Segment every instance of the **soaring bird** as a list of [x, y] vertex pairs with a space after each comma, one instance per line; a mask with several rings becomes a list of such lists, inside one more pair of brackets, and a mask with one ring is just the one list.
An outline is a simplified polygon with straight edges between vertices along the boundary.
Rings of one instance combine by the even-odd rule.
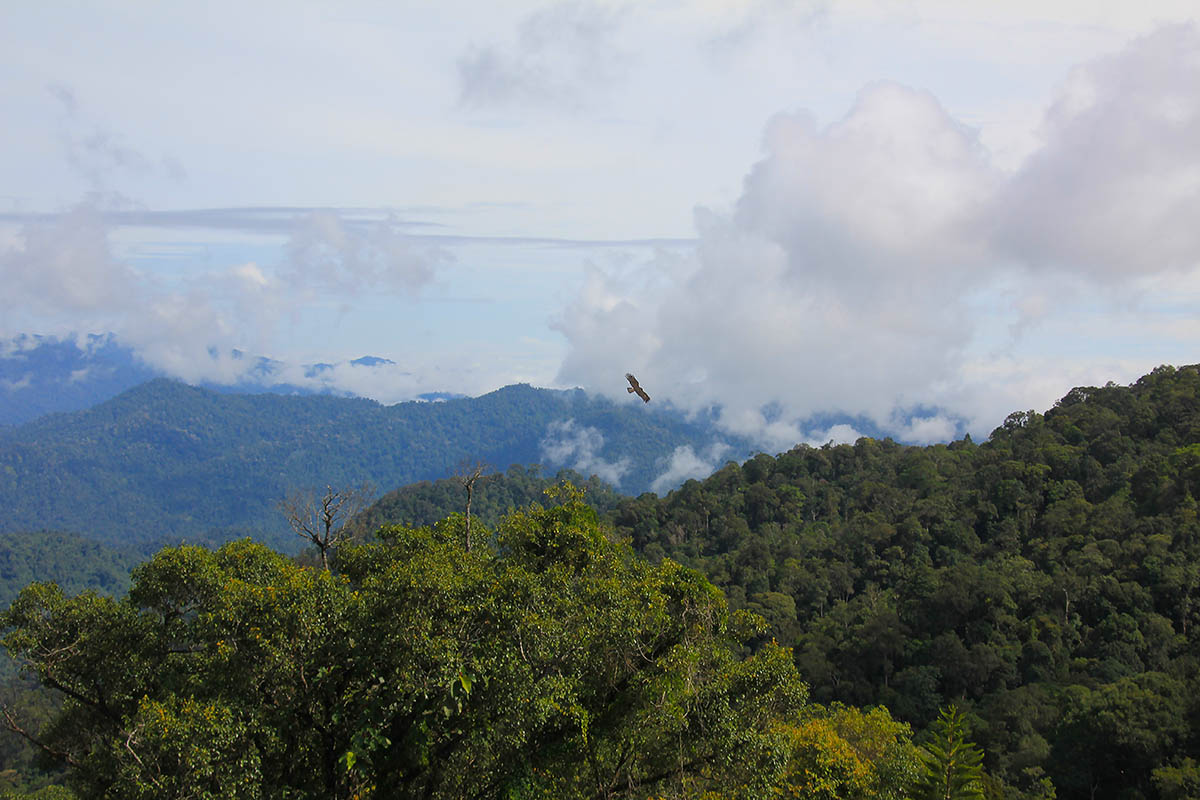
[[635, 393], [646, 403], [650, 402], [650, 397], [640, 386], [636, 378], [632, 374], [628, 373], [625, 376], [631, 385], [627, 390], [628, 393]]

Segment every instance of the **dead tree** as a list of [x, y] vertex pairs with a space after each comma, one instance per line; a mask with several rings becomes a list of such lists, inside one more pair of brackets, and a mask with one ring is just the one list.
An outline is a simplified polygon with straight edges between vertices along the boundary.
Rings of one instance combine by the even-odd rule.
[[328, 570], [328, 553], [348, 538], [348, 523], [359, 513], [367, 508], [374, 494], [373, 488], [365, 483], [357, 487], [342, 489], [327, 486], [323, 494], [318, 495], [316, 490], [303, 490], [290, 493], [278, 505], [294, 533], [307, 540], [319, 550], [323, 568]]
[[483, 474], [488, 465], [481, 461], [470, 463], [465, 461], [460, 463], [454, 477], [457, 482], [464, 487], [466, 493], [465, 510], [465, 546], [467, 551], [471, 552], [471, 506], [475, 484]]

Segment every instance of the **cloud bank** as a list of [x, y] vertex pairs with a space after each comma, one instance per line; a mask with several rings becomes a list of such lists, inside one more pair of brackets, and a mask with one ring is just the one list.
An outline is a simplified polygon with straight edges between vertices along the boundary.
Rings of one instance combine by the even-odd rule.
[[[1077, 68], [1044, 118], [1039, 146], [1015, 172], [999, 169], [973, 129], [958, 121], [929, 93], [887, 82], [868, 85], [844, 118], [823, 127], [805, 112], [779, 114], [765, 129], [763, 158], [749, 171], [735, 205], [726, 211], [696, 210], [698, 244], [694, 260], [655, 259], [634, 270], [591, 270], [585, 285], [555, 324], [571, 345], [559, 376], [561, 382], [604, 387], [625, 370], [636, 371], [651, 393], [690, 409], [719, 407], [723, 426], [776, 448], [829, 435], [809, 423], [817, 414], [862, 417], [905, 441], [947, 440], [964, 428], [984, 435], [1008, 413], [1038, 397], [1043, 370], [1057, 378], [1102, 375], [1119, 360], [1057, 362], [1054, 349], [1070, 350], [1072, 342], [1041, 339], [1047, 351], [1013, 357], [1010, 350], [1074, 306], [1084, 320], [1088, 305], [1120, 306], [1155, 275], [1194, 273], [1200, 268], [1200, 38], [1195, 27], [1182, 24], [1134, 41], [1124, 51]], [[1089, 330], [1056, 332], [1086, 338]]]
[[[444, 249], [414, 242], [394, 219], [350, 223], [333, 211], [316, 211], [296, 219], [279, 263], [268, 265], [249, 262], [201, 269], [189, 274], [168, 275], [140, 270], [116, 255], [103, 197], [93, 196], [60, 215], [36, 215], [21, 225], [9, 247], [0, 246], [0, 282], [7, 287], [10, 312], [6, 314], [0, 333], [7, 339], [32, 330], [59, 336], [90, 332], [112, 332], [148, 364], [184, 380], [234, 383], [246, 378], [256, 363], [238, 353], [269, 354], [277, 345], [277, 330], [308, 315], [337, 316], [355, 300], [370, 296], [413, 298], [436, 279], [439, 269], [453, 259]], [[345, 365], [319, 378], [299, 372], [284, 377], [291, 383], [336, 388], [383, 399], [403, 399], [418, 383], [411, 375], [394, 369], [358, 369]]]
[[628, 472], [632, 461], [627, 457], [612, 461], [605, 460], [600, 454], [604, 446], [604, 436], [596, 428], [577, 424], [573, 418], [560, 422], [550, 423], [540, 444], [542, 457], [553, 464], [564, 464], [586, 476], [594, 475], [615, 487], [619, 486], [622, 476]]

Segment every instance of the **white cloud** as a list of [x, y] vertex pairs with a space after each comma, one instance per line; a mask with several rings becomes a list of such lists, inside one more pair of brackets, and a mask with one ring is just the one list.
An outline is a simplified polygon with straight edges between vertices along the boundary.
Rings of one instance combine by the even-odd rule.
[[460, 99], [466, 107], [501, 106], [509, 104], [576, 108], [587, 104], [588, 95], [611, 84], [619, 77], [628, 58], [618, 50], [614, 39], [620, 28], [621, 12], [590, 2], [558, 2], [526, 16], [519, 22], [517, 39], [510, 43], [492, 43], [470, 47], [458, 60]]
[[677, 486], [690, 479], [703, 479], [712, 474], [720, 464], [720, 459], [729, 449], [728, 445], [720, 442], [713, 442], [702, 454], [697, 454], [691, 445], [677, 446], [667, 461], [664, 471], [651, 482], [651, 490], [660, 494]]
[[[1058, 324], [1067, 319], [1101, 321], [1121, 308], [1154, 302], [1144, 276], [1200, 265], [1200, 68], [1200, 39], [1194, 26], [1164, 29], [1078, 71], [1047, 117], [1043, 143], [1014, 174], [995, 165], [975, 130], [954, 119], [929, 93], [889, 83], [870, 84], [843, 118], [823, 128], [804, 112], [779, 115], [764, 134], [765, 157], [752, 168], [732, 212], [697, 211], [699, 246], [689, 267], [651, 262], [639, 279], [596, 271], [556, 324], [571, 345], [558, 380], [599, 387], [622, 364], [631, 364], [653, 395], [687, 408], [720, 407], [722, 425], [772, 448], [804, 439], [805, 420], [831, 413], [865, 418], [899, 439], [923, 443], [953, 437], [959, 420], [984, 435], [1010, 412], [1045, 394], [1037, 369], [1046, 369], [1058, 394], [1075, 378], [1134, 363], [1124, 354], [1100, 357], [1083, 346], [1094, 334], [1087, 326]], [[818, 436], [849, 439], [857, 431], [837, 428]], [[1031, 369], [1012, 369], [1012, 348]], [[913, 419], [916, 406], [936, 411]]]
[[980, 251], [969, 234], [972, 210], [984, 203], [993, 177], [971, 131], [953, 121], [929, 95], [887, 83], [867, 88], [847, 118], [823, 130], [801, 114], [776, 118], [767, 130], [767, 157], [753, 168], [734, 213], [697, 212], [698, 255], [686, 271], [677, 263], [645, 265], [654, 278], [636, 285], [620, 276], [592, 275], [585, 289], [557, 324], [572, 346], [559, 379], [594, 386], [593, 376], [613, 372], [620, 361], [637, 365], [646, 384], [685, 407], [722, 406], [722, 421], [738, 433], [748, 433], [746, 421], [767, 403], [780, 403], [789, 414], [771, 430], [759, 419], [759, 433], [781, 445], [795, 418], [828, 411], [867, 416], [886, 425], [898, 403], [921, 396], [931, 381], [948, 378], [971, 326], [955, 297], [985, 277]]
[[924, 445], [939, 442], [947, 442], [952, 440], [957, 436], [959, 421], [946, 415], [936, 414], [928, 417], [915, 417], [902, 427], [896, 430], [896, 437], [905, 442]]
[[311, 291], [353, 295], [375, 290], [415, 293], [433, 280], [437, 266], [451, 260], [449, 253], [439, 248], [418, 246], [401, 230], [396, 220], [390, 218], [358, 225], [347, 224], [336, 212], [318, 211], [307, 215], [301, 220], [287, 245], [287, 257], [281, 276], [287, 283]]
[[1200, 264], [1200, 91], [1200, 31], [1193, 25], [1174, 25], [1134, 41], [1127, 49], [1076, 68], [1045, 117], [1042, 145], [1003, 188], [988, 215], [996, 219], [996, 248], [1035, 267], [1080, 272], [1114, 282], [1141, 274], [1192, 268]]
[[27, 320], [45, 315], [88, 319], [131, 308], [136, 301], [136, 288], [140, 278], [133, 270], [113, 257], [108, 241], [107, 230], [99, 211], [92, 203], [81, 203], [66, 213], [41, 221], [28, 222], [18, 234], [19, 243], [0, 254], [0, 281], [6, 288], [9, 323], [5, 326], [14, 334], [22, 332]]
[[302, 365], [290, 364], [284, 366], [272, 375], [272, 380], [319, 391], [327, 391], [371, 398], [381, 403], [390, 404], [412, 399], [423, 392], [441, 388], [428, 386], [424, 383], [426, 376], [417, 375], [411, 370], [395, 363], [365, 364], [342, 361], [315, 372]]
[[[346, 221], [333, 212], [317, 211], [302, 217], [279, 265], [267, 269], [254, 261], [172, 271], [141, 271], [113, 253], [112, 229], [96, 199], [61, 214], [32, 217], [18, 229], [14, 245], [0, 251], [0, 281], [6, 286], [11, 310], [0, 327], [5, 339], [30, 331], [63, 336], [112, 331], [145, 362], [183, 380], [235, 383], [255, 367], [255, 360], [235, 356], [235, 350], [261, 356], [288, 346], [278, 338], [281, 327], [306, 323], [305, 318], [314, 315], [325, 321], [345, 313], [354, 301], [366, 296], [413, 295], [435, 278], [437, 267], [451, 258], [439, 248], [414, 244], [393, 219]], [[341, 380], [336, 389], [384, 399], [403, 400], [414, 379], [391, 370], [359, 370], [346, 367], [322, 378], [321, 389]]]
[[210, 356], [210, 350], [224, 354], [238, 347], [265, 347], [270, 329], [283, 313], [279, 287], [251, 263], [168, 282], [156, 275], [140, 271], [113, 255], [109, 228], [95, 203], [83, 203], [65, 213], [26, 223], [21, 230], [18, 245], [0, 253], [0, 280], [6, 287], [12, 313], [6, 314], [2, 333], [9, 338], [29, 331], [77, 337], [82, 348], [90, 345], [81, 337], [90, 332], [114, 332], [145, 361], [185, 380], [235, 381], [249, 365], [236, 359]]
[[614, 462], [605, 460], [600, 454], [604, 446], [604, 438], [600, 431], [593, 427], [579, 425], [572, 419], [550, 423], [540, 444], [542, 456], [552, 463], [568, 465], [585, 476], [595, 475], [613, 486], [619, 486], [621, 477], [631, 468], [631, 462], [627, 456]]
[[803, 442], [815, 447], [819, 447], [828, 444], [852, 444], [864, 435], [849, 424], [836, 424], [824, 430], [813, 431], [809, 433]]
[[233, 268], [231, 272], [233, 275], [250, 284], [265, 288], [269, 285], [270, 281], [260, 268], [253, 262], [249, 262]]
[[32, 385], [32, 373], [27, 373], [19, 379], [6, 379], [0, 378], [0, 385], [6, 392], [13, 393], [28, 388]]

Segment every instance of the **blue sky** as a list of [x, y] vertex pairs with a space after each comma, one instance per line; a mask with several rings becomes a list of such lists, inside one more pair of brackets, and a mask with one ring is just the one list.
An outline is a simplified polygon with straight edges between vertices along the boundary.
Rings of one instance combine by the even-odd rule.
[[298, 365], [376, 355], [395, 361], [393, 369], [334, 371], [340, 387], [391, 403], [433, 390], [480, 394], [511, 382], [577, 387], [625, 399], [623, 372], [635, 371], [656, 399], [685, 408], [719, 407], [724, 428], [758, 437], [766, 449], [854, 436], [854, 429], [814, 426], [813, 418], [865, 417], [903, 441], [944, 441], [966, 430], [983, 436], [1015, 409], [1044, 409], [1075, 384], [1130, 381], [1160, 364], [1200, 361], [1200, 34], [1194, 2], [609, 2], [71, 3], [49, 1], [0, 11], [0, 280], [10, 294], [0, 335], [114, 332], [149, 362], [185, 379], [235, 379], [244, 362], [207, 356], [239, 349]]

